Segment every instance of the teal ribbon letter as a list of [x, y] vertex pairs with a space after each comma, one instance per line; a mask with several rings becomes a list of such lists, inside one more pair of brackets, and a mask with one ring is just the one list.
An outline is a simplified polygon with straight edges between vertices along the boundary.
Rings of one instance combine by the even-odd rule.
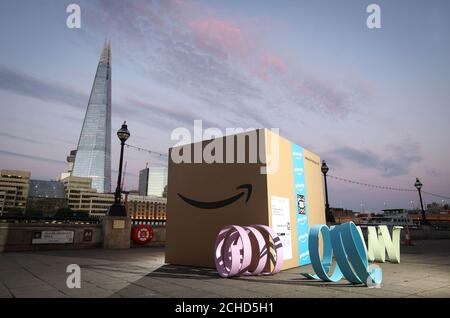
[[[334, 282], [338, 281], [344, 277], [352, 283], [357, 284], [380, 284], [382, 280], [382, 272], [380, 268], [369, 269], [367, 250], [357, 228], [353, 222], [348, 222], [337, 226], [329, 228], [325, 225], [315, 225], [310, 229], [309, 238], [309, 250], [312, 266], [316, 275], [308, 274], [302, 274], [303, 276], [313, 279], [320, 279], [325, 281]], [[323, 255], [321, 260], [319, 249], [319, 234], [322, 234], [323, 244]], [[333, 251], [336, 259], [336, 264], [333, 273], [328, 273], [330, 272], [333, 256]]]

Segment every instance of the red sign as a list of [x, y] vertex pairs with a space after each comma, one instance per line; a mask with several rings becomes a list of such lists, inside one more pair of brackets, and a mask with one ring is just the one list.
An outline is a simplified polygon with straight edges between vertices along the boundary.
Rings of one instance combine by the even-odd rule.
[[153, 229], [149, 226], [144, 224], [142, 224], [133, 228], [131, 235], [132, 238], [134, 242], [138, 244], [143, 245], [151, 241], [154, 235]]

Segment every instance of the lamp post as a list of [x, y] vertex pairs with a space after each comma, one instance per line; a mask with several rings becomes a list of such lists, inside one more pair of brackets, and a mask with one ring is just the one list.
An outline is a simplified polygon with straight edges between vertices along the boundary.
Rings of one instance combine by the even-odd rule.
[[118, 129], [117, 135], [121, 143], [121, 148], [119, 165], [119, 169], [117, 182], [117, 186], [115, 192], [115, 200], [114, 204], [110, 208], [108, 214], [111, 216], [127, 216], [125, 208], [121, 203], [121, 186], [122, 174], [123, 158], [124, 148], [126, 140], [130, 137], [130, 133], [127, 128], [126, 122], [125, 121], [119, 130]]
[[423, 207], [423, 203], [421, 193], [421, 189], [423, 185], [417, 177], [416, 179], [415, 186], [418, 191], [419, 195], [420, 203], [421, 207], [422, 223], [428, 225], [429, 223], [427, 219], [426, 218], [425, 212]]
[[323, 159], [322, 163], [321, 170], [324, 176], [325, 192], [325, 196], [326, 202], [325, 206], [326, 218], [326, 222], [329, 223], [335, 223], [335, 220], [333, 214], [331, 213], [328, 198], [327, 179], [326, 175], [329, 170], [328, 166], [327, 166], [325, 161]]

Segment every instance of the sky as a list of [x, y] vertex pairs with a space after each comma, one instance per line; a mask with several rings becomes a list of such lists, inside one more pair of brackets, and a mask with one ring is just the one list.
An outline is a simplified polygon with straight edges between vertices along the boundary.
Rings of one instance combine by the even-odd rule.
[[[66, 168], [66, 155], [76, 148], [96, 68], [105, 39], [112, 41], [112, 151], [113, 185], [117, 174], [119, 146], [114, 133], [126, 119], [131, 133], [130, 144], [163, 153], [174, 144], [169, 135], [176, 127], [185, 127], [193, 131], [194, 120], [202, 120], [204, 127], [280, 128], [280, 134], [318, 154], [327, 162], [331, 175], [377, 185], [414, 189], [415, 178], [420, 177], [426, 191], [450, 197], [450, 147], [448, 128], [450, 116], [450, 1], [365, 1], [361, 0], [325, 1], [262, 1], [250, 0], [206, 1], [168, 0], [164, 1], [78, 0], [0, 0], [0, 168], [32, 171], [32, 179], [55, 180]], [[417, 193], [376, 189], [328, 179], [330, 206], [377, 211], [384, 208], [410, 208], [419, 204]], [[148, 165], [166, 165], [166, 158], [127, 148], [126, 190], [137, 189], [139, 170]], [[368, 29], [366, 7], [373, 2], [381, 7], [381, 29]], [[68, 29], [66, 8], [72, 2], [81, 7], [81, 29]], [[441, 198], [424, 195], [424, 203], [441, 202]]]

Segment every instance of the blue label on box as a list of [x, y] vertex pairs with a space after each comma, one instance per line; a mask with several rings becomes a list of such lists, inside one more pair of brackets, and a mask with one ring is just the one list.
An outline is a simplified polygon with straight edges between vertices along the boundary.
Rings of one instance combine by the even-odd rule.
[[308, 241], [308, 234], [309, 230], [308, 223], [308, 213], [307, 194], [304, 165], [304, 152], [302, 147], [292, 144], [293, 167], [294, 179], [294, 194], [296, 210], [296, 223], [298, 247], [298, 265], [306, 265], [311, 263], [309, 254]]

